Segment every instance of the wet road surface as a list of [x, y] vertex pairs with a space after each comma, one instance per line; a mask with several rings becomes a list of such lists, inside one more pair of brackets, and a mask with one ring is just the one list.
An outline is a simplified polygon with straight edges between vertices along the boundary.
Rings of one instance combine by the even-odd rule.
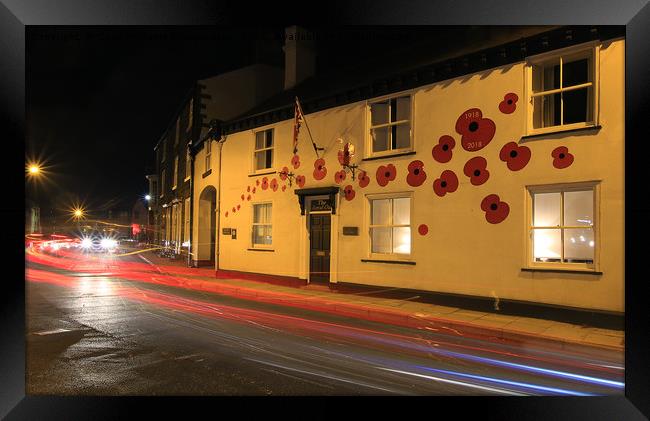
[[62, 254], [28, 253], [26, 290], [27, 338], [27, 394], [118, 395], [498, 395], [623, 395], [623, 354], [594, 348], [571, 351], [560, 351], [525, 345], [474, 339], [437, 331], [402, 327], [273, 304], [268, 304], [147, 281], [162, 275], [135, 255], [116, 257], [89, 256], [73, 251]]

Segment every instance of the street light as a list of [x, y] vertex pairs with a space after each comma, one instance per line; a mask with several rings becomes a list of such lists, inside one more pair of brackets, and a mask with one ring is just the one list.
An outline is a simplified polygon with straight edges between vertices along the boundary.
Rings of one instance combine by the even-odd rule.
[[144, 196], [146, 197], [144, 197], [146, 201], [150, 201], [151, 197], [148, 193], [147, 195]]

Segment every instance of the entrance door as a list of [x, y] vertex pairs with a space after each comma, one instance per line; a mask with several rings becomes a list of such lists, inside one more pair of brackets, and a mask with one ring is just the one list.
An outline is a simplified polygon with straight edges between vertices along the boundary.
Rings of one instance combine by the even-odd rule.
[[331, 214], [310, 214], [310, 226], [309, 230], [310, 234], [310, 282], [329, 282], [330, 276], [330, 248]]

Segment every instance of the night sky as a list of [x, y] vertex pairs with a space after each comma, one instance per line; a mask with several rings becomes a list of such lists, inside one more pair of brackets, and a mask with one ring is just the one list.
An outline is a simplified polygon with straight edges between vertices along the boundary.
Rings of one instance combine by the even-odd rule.
[[[26, 199], [36, 199], [44, 215], [54, 209], [62, 213], [81, 203], [89, 212], [111, 209], [130, 209], [136, 201], [147, 193], [146, 175], [155, 171], [153, 148], [172, 119], [184, 96], [195, 80], [209, 77], [260, 61], [283, 66], [282, 39], [284, 27], [255, 28], [173, 27], [87, 27], [65, 28], [28, 26], [26, 60], [27, 111], [26, 158], [39, 160], [45, 164], [45, 174], [38, 183], [27, 183]], [[362, 62], [370, 68], [400, 64], [400, 57], [407, 57], [410, 50], [424, 43], [430, 46], [431, 55], [449, 48], [456, 42], [471, 43], [471, 27], [421, 27], [415, 28], [309, 28], [316, 36], [318, 72], [338, 72]]]

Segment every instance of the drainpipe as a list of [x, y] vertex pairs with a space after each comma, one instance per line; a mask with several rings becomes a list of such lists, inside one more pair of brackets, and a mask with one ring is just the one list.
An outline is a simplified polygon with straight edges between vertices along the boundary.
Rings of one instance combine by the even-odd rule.
[[219, 175], [218, 183], [217, 200], [215, 212], [217, 212], [216, 218], [217, 222], [216, 243], [215, 275], [216, 276], [219, 270], [220, 252], [220, 206], [221, 186], [222, 170], [221, 166], [222, 160], [222, 148], [224, 143], [226, 139], [226, 135], [221, 135], [218, 142], [219, 148], [219, 160], [218, 177]]

